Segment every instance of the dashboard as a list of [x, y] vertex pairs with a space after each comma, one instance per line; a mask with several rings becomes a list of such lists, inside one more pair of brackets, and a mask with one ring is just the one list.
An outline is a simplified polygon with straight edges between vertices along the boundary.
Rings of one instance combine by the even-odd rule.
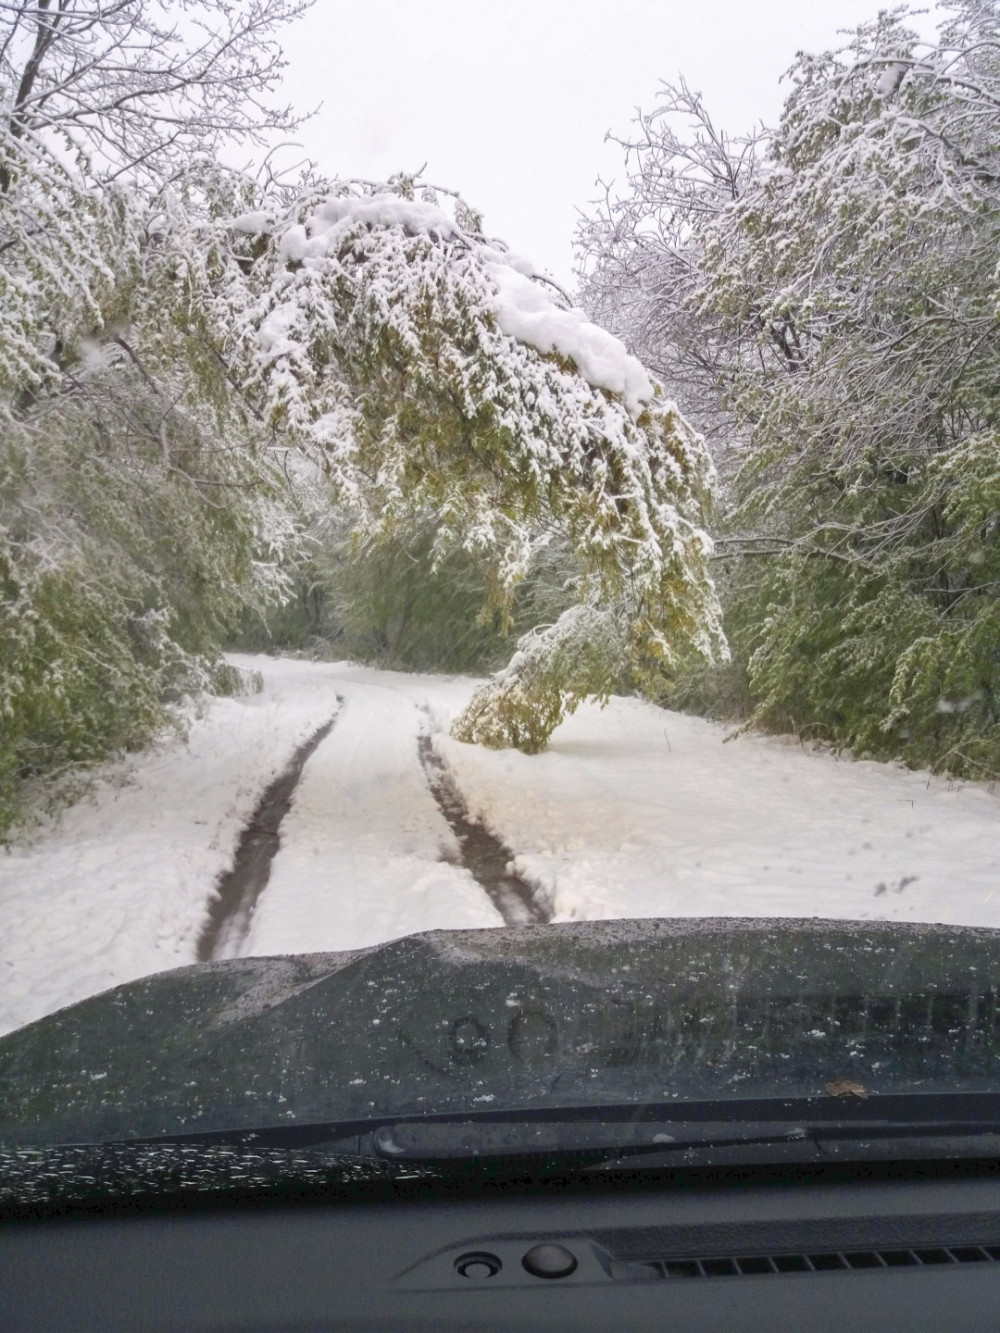
[[308, 1198], [214, 1206], [10, 1219], [0, 1223], [0, 1330], [47, 1330], [212, 1333], [420, 1332], [424, 1330], [723, 1330], [727, 1333], [952, 1330], [996, 1330], [1000, 1325], [1000, 1192], [996, 1166], [968, 1166], [937, 1178], [929, 1166], [916, 1176], [843, 1179], [765, 1175], [743, 1167], [690, 1178], [623, 1178], [591, 1188], [519, 1185], [435, 1198], [418, 1191], [365, 1199]]

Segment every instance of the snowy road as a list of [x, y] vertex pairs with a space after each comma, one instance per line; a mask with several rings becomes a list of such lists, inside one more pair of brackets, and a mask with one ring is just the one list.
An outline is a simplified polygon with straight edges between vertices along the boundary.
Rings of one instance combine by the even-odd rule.
[[243, 953], [264, 954], [363, 947], [421, 929], [497, 926], [504, 922], [470, 873], [449, 862], [460, 858], [450, 828], [432, 796], [418, 755], [417, 736], [426, 719], [418, 707], [434, 684], [425, 677], [415, 691], [410, 678], [349, 667], [337, 670], [337, 689], [346, 701], [336, 726], [305, 769], [291, 811], [282, 825], [282, 846], [272, 864], [270, 880], [251, 927]]
[[876, 763], [841, 761], [781, 739], [748, 736], [727, 742], [727, 728], [622, 698], [606, 708], [585, 707], [558, 730], [547, 753], [533, 757], [460, 745], [446, 730], [474, 686], [472, 680], [380, 672], [352, 666], [257, 658], [235, 660], [264, 672], [264, 693], [214, 701], [184, 743], [174, 740], [108, 774], [89, 798], [0, 858], [0, 1031], [8, 1030], [110, 985], [193, 961], [212, 886], [232, 862], [237, 841], [261, 794], [305, 739], [339, 710], [335, 725], [308, 761], [281, 830], [281, 846], [240, 952], [266, 953], [354, 948], [428, 928], [500, 925], [499, 912], [461, 861], [456, 839], [429, 789], [417, 738], [426, 731], [466, 805], [515, 852], [515, 867], [554, 919], [666, 915], [782, 915], [929, 921], [1000, 926], [1000, 797], [975, 784], [960, 785]]

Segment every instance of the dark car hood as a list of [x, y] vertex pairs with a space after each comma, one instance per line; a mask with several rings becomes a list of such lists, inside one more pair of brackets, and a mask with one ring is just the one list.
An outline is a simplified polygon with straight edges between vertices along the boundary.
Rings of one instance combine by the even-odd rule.
[[432, 1112], [609, 1101], [821, 1095], [831, 1085], [849, 1094], [1000, 1089], [1000, 932], [958, 927], [807, 921], [655, 919], [424, 933], [355, 952], [241, 959], [190, 966], [130, 983], [72, 1006], [0, 1039], [0, 1144], [50, 1145]]

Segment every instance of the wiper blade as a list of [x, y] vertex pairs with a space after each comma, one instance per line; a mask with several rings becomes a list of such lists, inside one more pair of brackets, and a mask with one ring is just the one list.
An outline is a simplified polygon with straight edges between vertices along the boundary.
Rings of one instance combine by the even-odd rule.
[[689, 1150], [775, 1144], [825, 1144], [943, 1137], [972, 1139], [1000, 1135], [1000, 1095], [993, 1093], [913, 1093], [878, 1096], [864, 1101], [843, 1101], [828, 1097], [725, 1099], [701, 1102], [620, 1103], [463, 1110], [376, 1116], [348, 1122], [310, 1122], [185, 1133], [116, 1142], [121, 1147], [172, 1145], [207, 1148], [233, 1146], [254, 1150], [313, 1151], [386, 1161], [452, 1161], [551, 1154], [675, 1154]]
[[837, 1122], [737, 1122], [673, 1121], [620, 1125], [553, 1122], [531, 1125], [515, 1120], [508, 1122], [424, 1123], [404, 1122], [382, 1126], [371, 1135], [371, 1151], [385, 1160], [421, 1162], [531, 1157], [541, 1154], [614, 1156], [623, 1159], [652, 1155], [668, 1157], [696, 1150], [771, 1145], [869, 1143], [946, 1137], [950, 1139], [995, 1138], [994, 1148], [1000, 1147], [1000, 1122], [889, 1122], [881, 1120]]
[[661, 1152], [695, 1146], [786, 1141], [806, 1137], [803, 1128], [778, 1122], [631, 1122], [622, 1124], [567, 1121], [526, 1122], [514, 1118], [505, 1121], [401, 1122], [380, 1126], [371, 1136], [371, 1151], [388, 1160], [438, 1160], [535, 1155], [554, 1153]]
[[105, 1206], [112, 1201], [131, 1205], [202, 1196], [266, 1197], [294, 1191], [296, 1198], [311, 1190], [360, 1188], [436, 1178], [440, 1169], [419, 1163], [393, 1162], [329, 1150], [255, 1149], [243, 1144], [213, 1145], [167, 1141], [158, 1144], [123, 1142], [43, 1147], [0, 1147], [0, 1218], [44, 1205]]

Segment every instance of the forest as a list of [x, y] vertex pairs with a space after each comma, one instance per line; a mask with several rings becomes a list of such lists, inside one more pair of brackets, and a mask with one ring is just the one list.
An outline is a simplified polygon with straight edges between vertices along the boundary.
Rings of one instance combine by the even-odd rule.
[[[375, 184], [323, 175], [335, 162], [276, 175], [265, 147], [298, 116], [273, 102], [282, 72], [281, 31], [309, 8], [309, 0], [207, 0], [196, 7], [125, 0], [5, 0], [0, 6], [0, 840], [36, 801], [69, 793], [97, 760], [146, 746], [206, 694], [236, 688], [226, 649], [286, 652], [488, 677], [454, 726], [457, 739], [537, 753], [579, 701], [623, 693], [865, 756], [988, 781], [1000, 774], [1000, 12], [999, 0], [953, 0], [937, 7], [937, 38], [921, 40], [902, 7], [862, 24], [841, 50], [799, 55], [778, 124], [731, 136], [683, 80], [664, 88], [621, 147], [628, 180], [588, 207], [577, 236], [577, 289], [568, 295], [499, 240], [460, 192], [405, 174]], [[226, 165], [231, 143], [258, 154], [254, 174]]]

